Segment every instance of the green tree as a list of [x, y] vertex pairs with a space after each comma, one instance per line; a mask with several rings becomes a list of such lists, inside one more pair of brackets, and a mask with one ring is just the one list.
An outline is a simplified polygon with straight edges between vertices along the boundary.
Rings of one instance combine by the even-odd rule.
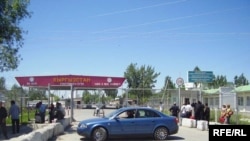
[[215, 89], [221, 87], [227, 86], [228, 84], [226, 76], [220, 75], [216, 75], [218, 76], [214, 76], [214, 78], [212, 82], [208, 84], [208, 86], [211, 90], [211, 88]]
[[0, 100], [7, 100], [7, 99], [9, 92], [6, 88], [6, 81], [4, 77], [0, 77]]
[[0, 3], [0, 72], [8, 71], [13, 70], [17, 68], [21, 59], [22, 59], [20, 55], [21, 54], [18, 54], [19, 50], [23, 45], [23, 38], [22, 34], [26, 33], [25, 32], [19, 25], [21, 21], [25, 18], [30, 17], [31, 13], [27, 11], [27, 5], [28, 7], [30, 1], [28, 0], [1, 0]]
[[128, 83], [128, 88], [130, 88], [129, 94], [133, 96], [133, 95], [137, 97], [140, 101], [139, 102], [138, 100], [139, 104], [144, 104], [147, 100], [152, 94], [152, 88], [155, 87], [155, 83], [157, 82], [157, 78], [160, 74], [161, 73], [156, 73], [153, 67], [144, 65], [138, 68], [136, 62], [135, 64], [131, 63], [127, 68], [125, 72], [124, 71], [124, 76], [126, 79]]
[[236, 87], [240, 86], [249, 85], [249, 81], [247, 80], [243, 73], [239, 76], [236, 75], [234, 78], [234, 83], [236, 86]]
[[[198, 66], [196, 66], [193, 71], [198, 72], [202, 71], [201, 70]], [[199, 83], [195, 82], [194, 83], [195, 87], [197, 88]]]
[[106, 89], [104, 90], [107, 96], [112, 98], [115, 99], [117, 97], [118, 91], [117, 89]]
[[84, 90], [82, 96], [82, 101], [86, 104], [87, 104], [91, 102], [91, 93], [89, 92], [90, 91]]
[[164, 85], [164, 89], [175, 89], [176, 88], [175, 84], [172, 80], [170, 76], [166, 76], [165, 79]]
[[163, 102], [166, 96], [167, 102], [168, 100], [169, 99], [171, 95], [170, 91], [167, 90], [171, 89], [175, 89], [175, 87], [176, 89], [175, 84], [172, 80], [170, 76], [166, 76], [165, 79], [164, 86], [162, 90], [161, 91], [162, 95], [161, 102]]
[[47, 100], [48, 99], [44, 90], [40, 90], [33, 88], [32, 87], [29, 91], [29, 100]]
[[0, 90], [6, 90], [6, 81], [4, 77], [0, 77]]
[[23, 89], [19, 86], [15, 84], [11, 87], [11, 89], [8, 94], [8, 98], [11, 100], [15, 100], [16, 102], [20, 101], [20, 97], [25, 97], [25, 95]]
[[[51, 92], [50, 97], [53, 97], [53, 102], [57, 102], [60, 101], [60, 97], [57, 95], [52, 93]], [[52, 102], [52, 101], [51, 100], [51, 102]]]

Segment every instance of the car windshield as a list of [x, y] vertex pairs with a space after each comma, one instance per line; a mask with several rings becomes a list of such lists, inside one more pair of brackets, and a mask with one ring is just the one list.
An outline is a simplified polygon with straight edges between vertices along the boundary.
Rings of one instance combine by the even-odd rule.
[[119, 110], [116, 110], [104, 116], [105, 118], [109, 118], [118, 113], [123, 110], [121, 109], [117, 109]]

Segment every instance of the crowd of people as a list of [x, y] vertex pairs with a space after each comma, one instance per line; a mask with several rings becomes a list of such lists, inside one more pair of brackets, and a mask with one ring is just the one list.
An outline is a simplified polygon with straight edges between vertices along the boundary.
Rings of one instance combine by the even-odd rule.
[[[5, 106], [5, 102], [0, 101], [0, 126], [2, 133], [5, 138], [5, 139], [9, 139], [7, 131], [6, 121], [8, 117], [11, 119], [12, 133], [13, 134], [19, 133], [20, 131], [20, 119], [19, 119], [21, 112], [19, 107], [14, 100], [11, 100], [10, 103], [10, 107], [8, 110]], [[49, 122], [52, 123], [54, 119], [60, 120], [64, 118], [65, 116], [65, 109], [63, 108], [61, 103], [57, 102], [55, 107], [53, 103], [48, 107], [47, 106], [45, 103], [44, 105], [41, 101], [36, 104], [36, 114], [39, 118], [39, 123], [45, 123], [46, 112], [48, 108], [49, 109]]]
[[4, 106], [2, 101], [0, 101], [0, 126], [2, 130], [3, 136], [4, 134], [5, 139], [8, 139], [7, 129], [6, 122], [6, 118], [9, 117], [11, 118], [12, 129], [12, 133], [15, 134], [15, 133], [19, 133], [20, 129], [20, 119], [19, 121], [20, 110], [19, 106], [17, 106], [14, 100], [11, 101], [11, 105], [8, 111], [5, 106]]
[[177, 117], [180, 111], [180, 116], [183, 118], [191, 118], [199, 120], [205, 120], [210, 118], [210, 109], [207, 103], [203, 104], [202, 105], [201, 101], [196, 102], [198, 103], [194, 103], [190, 104], [189, 102], [184, 103], [181, 107], [179, 110], [179, 108], [176, 104], [175, 102], [172, 107], [168, 110], [172, 113], [172, 115]]
[[174, 103], [169, 110], [170, 111], [172, 116], [174, 116], [178, 117], [178, 114], [180, 114], [180, 117], [183, 118], [191, 118], [196, 120], [196, 126], [198, 120], [206, 120], [208, 125], [209, 125], [210, 113], [210, 108], [207, 103], [203, 104], [202, 103], [201, 101], [196, 102], [198, 103], [194, 103], [190, 104], [190, 102], [187, 102], [182, 105], [180, 109], [175, 103]]
[[[52, 102], [48, 108], [49, 110], [49, 122], [52, 123], [54, 119], [60, 120], [64, 118], [65, 116], [65, 109], [63, 108], [61, 103], [57, 102], [55, 107], [53, 103]], [[47, 106], [41, 102], [39, 102], [38, 104], [37, 102], [36, 109], [37, 107], [36, 114], [40, 117], [35, 121], [38, 123], [45, 123], [45, 118]]]
[[[208, 105], [208, 103], [203, 104], [201, 101], [196, 102], [198, 103], [194, 103], [190, 104], [189, 102], [184, 103], [180, 108], [175, 103], [170, 107], [169, 111], [170, 111], [172, 116], [174, 116], [178, 117], [178, 114], [180, 114], [180, 117], [183, 118], [188, 118], [195, 119], [196, 121], [196, 126], [198, 120], [206, 120], [208, 125], [209, 125], [210, 115], [210, 108]], [[230, 119], [233, 114], [233, 110], [231, 109], [230, 104], [226, 104], [228, 105], [222, 105], [219, 121], [220, 123], [225, 124], [230, 124]]]
[[55, 119], [61, 120], [62, 119], [65, 117], [65, 109], [63, 108], [61, 103], [57, 102], [55, 107], [53, 103], [51, 103], [49, 110], [50, 108], [49, 115], [49, 121], [50, 123]]

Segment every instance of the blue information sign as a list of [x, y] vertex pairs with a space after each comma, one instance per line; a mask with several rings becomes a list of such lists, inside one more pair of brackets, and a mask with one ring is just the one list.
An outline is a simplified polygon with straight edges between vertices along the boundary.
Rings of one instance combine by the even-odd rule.
[[209, 83], [213, 81], [214, 76], [212, 71], [188, 71], [188, 81], [191, 82], [202, 82]]

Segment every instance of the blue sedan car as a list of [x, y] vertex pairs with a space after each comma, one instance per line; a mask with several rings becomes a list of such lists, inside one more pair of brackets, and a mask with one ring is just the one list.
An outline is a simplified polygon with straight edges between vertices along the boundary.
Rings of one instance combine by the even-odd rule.
[[108, 139], [118, 138], [122, 139], [127, 138], [148, 138], [146, 137], [152, 138], [156, 140], [166, 140], [169, 135], [176, 134], [179, 129], [178, 123], [178, 119], [175, 117], [167, 115], [152, 108], [142, 107], [124, 107], [117, 110], [104, 117], [97, 117], [90, 119], [84, 120], [80, 122], [77, 128], [77, 134], [85, 137], [94, 141], [105, 141]]

